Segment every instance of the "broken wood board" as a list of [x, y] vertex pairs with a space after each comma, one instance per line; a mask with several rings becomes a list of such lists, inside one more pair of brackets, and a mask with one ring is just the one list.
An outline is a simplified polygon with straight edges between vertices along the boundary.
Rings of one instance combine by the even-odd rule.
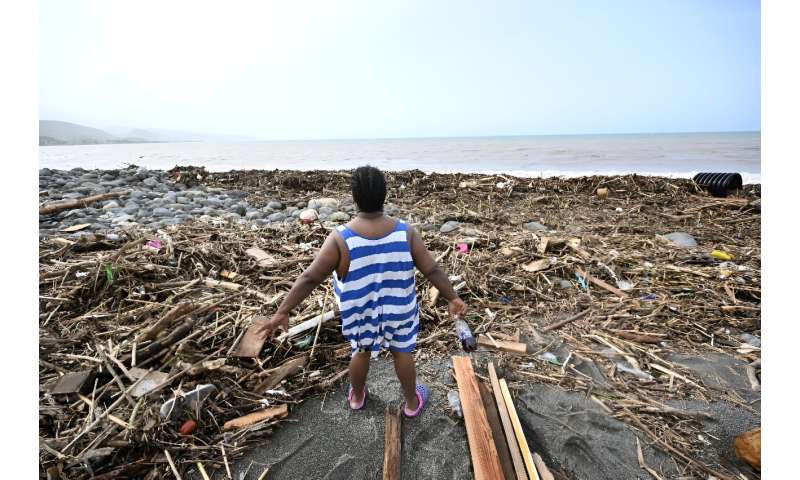
[[401, 476], [400, 472], [401, 458], [401, 428], [400, 409], [396, 407], [387, 406], [385, 414], [385, 442], [384, 449], [383, 480], [400, 480]]
[[504, 379], [500, 379], [499, 383], [503, 399], [507, 407], [513, 430], [518, 442], [520, 450], [528, 475], [531, 480], [540, 480], [537, 469], [536, 468], [516, 411], [510, 392]]
[[582, 270], [577, 267], [574, 271], [588, 281], [614, 294], [623, 299], [628, 297], [628, 294], [617, 288], [610, 285], [604, 281], [597, 278], [588, 274]]
[[257, 265], [262, 268], [266, 268], [274, 265], [278, 262], [273, 256], [262, 250], [258, 248], [253, 247], [246, 250], [245, 253], [252, 258], [256, 260]]
[[488, 370], [494, 398], [503, 429], [506, 440], [511, 456], [517, 480], [527, 480], [527, 475], [525, 466], [514, 430], [496, 373], [493, 362], [488, 362]]
[[556, 257], [548, 257], [550, 258], [541, 259], [533, 261], [527, 264], [522, 265], [522, 270], [529, 272], [536, 272], [544, 270], [549, 268], [557, 263]]
[[264, 323], [268, 321], [267, 317], [258, 315], [253, 317], [252, 323], [240, 341], [235, 352], [232, 356], [244, 358], [257, 358], [266, 340], [266, 336], [259, 332], [259, 330]]
[[156, 338], [160, 332], [170, 325], [172, 321], [199, 308], [197, 304], [193, 303], [182, 303], [175, 306], [164, 315], [141, 336], [142, 340], [151, 340]]
[[534, 452], [532, 455], [534, 463], [541, 480], [555, 480], [553, 475], [550, 471], [544, 462], [539, 454]]
[[54, 395], [65, 394], [73, 394], [81, 392], [88, 388], [88, 384], [95, 378], [95, 370], [87, 370], [79, 372], [68, 373], [59, 378], [56, 383], [50, 391], [50, 393]]
[[504, 478], [511, 479], [515, 478], [514, 466], [512, 461], [508, 444], [504, 435], [501, 422], [495, 401], [490, 389], [482, 382], [478, 382], [478, 385], [482, 401], [492, 433], [502, 469], [504, 474]]
[[133, 398], [138, 398], [145, 395], [153, 390], [167, 380], [170, 374], [154, 370], [155, 371], [150, 371], [135, 367], [128, 370], [132, 377], [137, 380], [141, 378], [141, 379], [133, 388], [130, 393]]
[[223, 426], [223, 430], [233, 430], [249, 426], [268, 419], [277, 418], [285, 418], [288, 414], [288, 406], [285, 404], [266, 408], [225, 422]]
[[267, 378], [255, 387], [254, 392], [260, 394], [265, 391], [273, 388], [280, 384], [282, 380], [299, 372], [303, 369], [309, 357], [305, 354], [288, 360], [284, 362], [278, 367], [269, 371]]
[[523, 343], [496, 339], [492, 340], [487, 336], [483, 334], [478, 336], [477, 341], [478, 345], [510, 353], [521, 354], [527, 354], [527, 345]]
[[491, 480], [502, 478], [503, 473], [496, 447], [480, 395], [470, 358], [461, 356], [453, 356], [452, 360], [459, 392], [467, 433], [468, 441], [475, 479], [480, 480]]

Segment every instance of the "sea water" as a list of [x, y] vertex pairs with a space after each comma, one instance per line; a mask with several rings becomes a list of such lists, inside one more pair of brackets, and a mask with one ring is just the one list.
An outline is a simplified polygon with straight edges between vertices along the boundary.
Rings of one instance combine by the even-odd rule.
[[233, 169], [293, 169], [298, 170], [349, 169], [368, 164], [387, 170], [418, 169], [427, 172], [500, 173], [525, 177], [537, 177], [627, 174], [656, 175], [687, 179], [699, 172], [740, 172], [746, 183], [760, 183], [760, 132], [732, 132], [728, 133], [697, 133], [474, 137], [249, 142], [233, 143], [202, 143], [198, 142], [53, 146], [40, 147], [40, 168], [70, 169], [77, 167], [88, 169], [117, 169], [130, 164], [156, 169], [169, 169], [177, 165], [205, 166], [209, 171], [225, 171]]

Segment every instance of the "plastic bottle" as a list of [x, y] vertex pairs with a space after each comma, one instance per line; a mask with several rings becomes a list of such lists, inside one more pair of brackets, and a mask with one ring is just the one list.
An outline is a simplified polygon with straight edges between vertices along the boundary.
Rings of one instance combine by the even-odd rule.
[[463, 415], [460, 402], [460, 398], [458, 392], [454, 390], [450, 390], [447, 395], [448, 401], [450, 408], [460, 419]]
[[543, 360], [555, 365], [561, 365], [561, 363], [556, 355], [550, 352], [545, 352], [537, 356], [539, 359]]
[[462, 346], [463, 350], [469, 352], [473, 351], [477, 349], [477, 342], [473, 336], [471, 331], [466, 323], [461, 319], [457, 317], [455, 320], [455, 325], [456, 333]]

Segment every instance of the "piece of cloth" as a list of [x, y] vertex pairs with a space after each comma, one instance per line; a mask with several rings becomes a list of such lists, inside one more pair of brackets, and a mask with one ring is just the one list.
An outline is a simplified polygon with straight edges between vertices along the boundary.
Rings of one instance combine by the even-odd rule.
[[394, 229], [385, 236], [375, 239], [364, 238], [343, 224], [336, 228], [344, 240], [349, 253], [350, 263], [348, 271], [342, 281], [335, 270], [333, 274], [334, 291], [341, 315], [343, 336], [351, 343], [351, 354], [361, 351], [369, 351], [374, 359], [382, 349], [398, 352], [412, 352], [416, 346], [419, 320], [413, 260], [409, 248], [406, 224], [397, 219]]

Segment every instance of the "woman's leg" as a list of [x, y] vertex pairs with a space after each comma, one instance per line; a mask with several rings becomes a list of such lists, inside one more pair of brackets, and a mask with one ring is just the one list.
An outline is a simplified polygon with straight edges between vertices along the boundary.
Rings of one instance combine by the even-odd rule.
[[365, 352], [356, 352], [351, 358], [349, 366], [349, 371], [350, 381], [353, 391], [353, 395], [350, 402], [352, 408], [358, 407], [362, 402], [364, 398], [366, 380], [369, 368], [370, 356], [370, 351]]
[[392, 352], [396, 374], [401, 384], [407, 409], [410, 411], [416, 410], [418, 406], [418, 401], [416, 393], [416, 373], [413, 353], [405, 352], [396, 352]]

